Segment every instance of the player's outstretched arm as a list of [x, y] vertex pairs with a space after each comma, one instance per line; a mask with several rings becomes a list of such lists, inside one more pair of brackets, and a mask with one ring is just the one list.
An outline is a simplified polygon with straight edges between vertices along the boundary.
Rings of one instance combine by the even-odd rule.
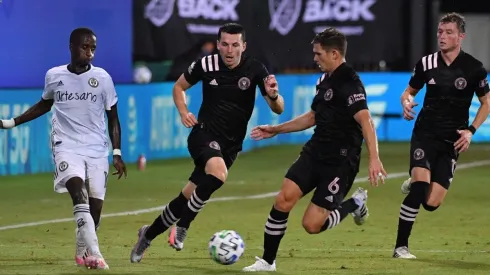
[[367, 147], [369, 156], [369, 179], [372, 186], [378, 186], [378, 180], [381, 179], [381, 182], [384, 183], [384, 177], [388, 176], [384, 169], [379, 156], [379, 152], [378, 143], [375, 126], [368, 109], [362, 109], [355, 114], [354, 118], [357, 122], [362, 128], [363, 136], [366, 142]]
[[14, 127], [33, 120], [45, 114], [50, 111], [54, 103], [53, 99], [41, 99], [41, 100], [29, 108], [29, 109], [19, 116], [8, 120], [0, 120], [0, 128], [5, 129], [13, 128]]
[[310, 128], [315, 125], [315, 115], [314, 111], [310, 110], [310, 111], [291, 120], [278, 125], [265, 125], [257, 126], [253, 129], [251, 133], [251, 137], [256, 140], [266, 139], [273, 137], [278, 134], [282, 133], [286, 133], [302, 131]]
[[108, 119], [109, 137], [111, 141], [113, 149], [113, 165], [117, 171], [112, 174], [114, 175], [118, 174], [118, 180], [123, 176], [127, 177], [127, 173], [125, 165], [122, 159], [121, 152], [121, 130], [119, 118], [118, 119], [117, 102], [108, 110], [106, 112]]
[[181, 120], [185, 127], [189, 128], [192, 127], [198, 123], [195, 117], [188, 109], [186, 99], [185, 91], [193, 86], [185, 79], [184, 73], [179, 78], [174, 85], [173, 90], [173, 98], [176, 108], [177, 108], [181, 118]]

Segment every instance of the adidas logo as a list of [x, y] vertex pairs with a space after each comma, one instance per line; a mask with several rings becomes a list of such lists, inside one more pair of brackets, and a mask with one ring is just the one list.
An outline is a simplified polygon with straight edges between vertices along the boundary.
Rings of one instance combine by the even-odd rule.
[[57, 87], [62, 86], [64, 85], [62, 81], [60, 80], [57, 85]]
[[333, 196], [331, 195], [324, 198], [326, 199], [326, 200], [330, 202], [333, 202]]
[[209, 84], [215, 86], [219, 85], [218, 84], [215, 78], [214, 80], [213, 78], [212, 82], [211, 80]]
[[435, 80], [433, 78], [427, 83], [430, 84], [436, 84]]

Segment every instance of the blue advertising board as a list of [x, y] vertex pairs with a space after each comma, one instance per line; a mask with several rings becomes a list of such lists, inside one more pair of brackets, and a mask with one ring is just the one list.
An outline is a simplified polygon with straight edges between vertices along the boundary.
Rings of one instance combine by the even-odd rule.
[[69, 47], [69, 37], [72, 30], [79, 27], [89, 27], [97, 34], [97, 48], [94, 65], [105, 68], [112, 76], [116, 83], [132, 83], [132, 0], [103, 1], [95, 0], [76, 1], [56, 0], [33, 1], [27, 0], [1, 0], [0, 5], [0, 36], [2, 40], [0, 55], [0, 88], [15, 88], [38, 87], [44, 85], [44, 75], [51, 67], [70, 62]]
[[[188, 156], [186, 145], [189, 130], [182, 125], [172, 97], [172, 82], [142, 85], [116, 85], [119, 99], [118, 106], [122, 130], [122, 150], [124, 158], [127, 162], [135, 162], [141, 153], [149, 160], [175, 158]], [[9, 130], [0, 130], [0, 175], [46, 172], [52, 171], [52, 157], [49, 145], [50, 121], [50, 113], [34, 121]], [[309, 110], [312, 98], [315, 92], [315, 83], [320, 75], [287, 75], [277, 76], [281, 92], [285, 100], [285, 112], [279, 116], [271, 112], [263, 98], [257, 93], [256, 107], [249, 123], [249, 132], [253, 126], [264, 124], [274, 124], [284, 122]], [[410, 73], [362, 73], [361, 77], [365, 84], [368, 96], [368, 104], [372, 114], [401, 113], [399, 98], [405, 88], [410, 77]], [[20, 114], [40, 99], [41, 89], [34, 90], [0, 90], [1, 101], [0, 106], [0, 118], [10, 118]], [[406, 141], [410, 139], [413, 123], [400, 119], [385, 120], [379, 117], [374, 118], [379, 140]], [[270, 139], [257, 142], [250, 139], [248, 135], [244, 143], [244, 151], [273, 144], [303, 144], [311, 136], [313, 128], [302, 132], [280, 135]], [[187, 92], [189, 109], [197, 115], [202, 98], [201, 85], [197, 84]], [[490, 141], [490, 122], [486, 122], [473, 137], [474, 142]], [[479, 105], [478, 99], [475, 98], [470, 109], [470, 122], [474, 117]], [[422, 103], [425, 92], [424, 88], [415, 100]]]

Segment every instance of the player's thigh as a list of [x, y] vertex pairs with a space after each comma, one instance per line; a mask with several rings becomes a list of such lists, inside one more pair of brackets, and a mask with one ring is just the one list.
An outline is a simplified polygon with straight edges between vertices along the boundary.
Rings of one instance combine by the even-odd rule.
[[433, 166], [434, 166], [431, 175], [431, 184], [427, 201], [427, 205], [435, 207], [441, 205], [446, 195], [452, 181], [454, 177], [455, 172], [459, 155], [456, 151], [451, 149], [445, 152], [441, 152], [438, 157]]
[[85, 164], [84, 157], [76, 154], [63, 152], [58, 152], [54, 154], [54, 163], [55, 167], [54, 176], [54, 190], [59, 193], [64, 193], [69, 191], [66, 188], [66, 182], [72, 178], [77, 177], [81, 178], [83, 182], [86, 178], [86, 169]]
[[89, 197], [101, 200], [104, 200], [107, 188], [107, 184], [109, 172], [109, 163], [107, 158], [93, 158], [85, 157], [87, 172], [86, 185]]
[[435, 144], [427, 139], [423, 139], [419, 137], [413, 132], [411, 140], [410, 153], [410, 166], [409, 173], [412, 179], [411, 181], [413, 182], [417, 181], [430, 182], [430, 176], [434, 160], [437, 155], [435, 149]]
[[[201, 170], [206, 174], [211, 174], [225, 182], [227, 175], [227, 167], [221, 151], [221, 146], [217, 140], [210, 134], [201, 130], [193, 130], [189, 136], [188, 141], [188, 150], [194, 161], [197, 170]], [[200, 183], [193, 181], [197, 185]]]

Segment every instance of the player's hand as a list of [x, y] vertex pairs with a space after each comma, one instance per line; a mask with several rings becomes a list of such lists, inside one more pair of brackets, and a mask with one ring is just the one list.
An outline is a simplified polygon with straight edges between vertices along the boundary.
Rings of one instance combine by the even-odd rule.
[[408, 121], [413, 120], [416, 113], [412, 108], [418, 106], [418, 103], [416, 103], [412, 100], [414, 99], [408, 99], [403, 102], [403, 118]]
[[119, 179], [124, 175], [126, 179], [127, 177], [127, 173], [125, 164], [122, 159], [121, 156], [116, 155], [114, 156], [113, 157], [113, 166], [114, 166], [116, 170], [117, 171], [111, 174], [114, 175], [119, 175], [118, 178]]
[[278, 83], [274, 75], [268, 75], [264, 80], [264, 85], [266, 92], [267, 93], [269, 97], [276, 97], [278, 93]]
[[190, 112], [189, 112], [184, 115], [181, 115], [181, 121], [185, 127], [190, 128], [198, 124], [198, 122], [195, 116]]
[[372, 158], [370, 159], [369, 168], [369, 180], [372, 186], [378, 186], [380, 180], [383, 185], [386, 177], [387, 177], [387, 173], [383, 167], [383, 166], [379, 157], [375, 157], [377, 158]]
[[466, 151], [469, 148], [472, 138], [473, 135], [471, 131], [467, 130], [457, 130], [458, 134], [460, 134], [460, 138], [456, 141], [454, 145], [455, 149], [456, 150], [461, 153], [462, 152]]
[[252, 139], [256, 140], [260, 140], [274, 137], [277, 133], [275, 131], [273, 126], [269, 125], [261, 125], [253, 128], [251, 134]]

